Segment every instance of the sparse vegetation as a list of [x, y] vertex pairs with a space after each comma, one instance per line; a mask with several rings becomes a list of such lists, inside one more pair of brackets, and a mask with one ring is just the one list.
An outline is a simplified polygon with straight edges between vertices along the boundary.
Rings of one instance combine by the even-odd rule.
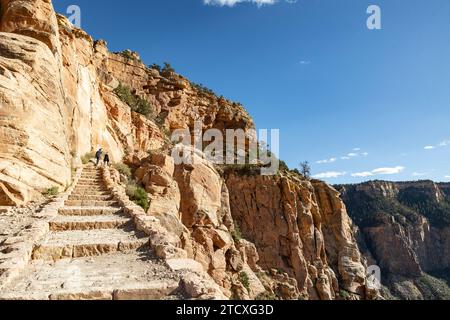
[[272, 293], [268, 291], [264, 292], [257, 296], [255, 300], [260, 301], [273, 301], [278, 300], [275, 294]]
[[300, 163], [300, 169], [301, 175], [307, 179], [310, 179], [311, 175], [311, 167], [308, 161], [303, 161], [305, 162]]
[[124, 51], [117, 53], [128, 60], [137, 61], [139, 61], [139, 59], [134, 55], [132, 51], [128, 50], [124, 50]]
[[42, 193], [44, 196], [49, 197], [55, 196], [58, 195], [59, 191], [59, 188], [55, 186], [56, 187], [53, 187], [49, 188]]
[[250, 291], [250, 279], [247, 273], [245, 272], [241, 272], [239, 275], [239, 280], [242, 284], [247, 290], [248, 291]]
[[89, 163], [91, 159], [95, 158], [95, 152], [90, 152], [86, 154], [81, 157], [81, 160], [84, 165], [88, 164]]
[[122, 84], [118, 84], [120, 85], [113, 91], [119, 97], [121, 101], [125, 103], [130, 107], [132, 111], [139, 113], [145, 116], [149, 119], [153, 117], [153, 110], [149, 102], [132, 92], [132, 90], [127, 86]]
[[175, 71], [175, 70], [171, 65], [170, 63], [166, 62], [165, 61], [163, 68], [162, 67], [162, 72], [174, 73]]
[[243, 236], [241, 231], [238, 225], [235, 224], [234, 229], [233, 233], [232, 231], [232, 236], [235, 242], [238, 243], [243, 239]]
[[291, 170], [290, 171], [290, 172], [300, 177], [304, 177], [303, 176], [300, 171], [296, 168], [295, 168]]
[[432, 225], [438, 228], [442, 228], [450, 225], [450, 204], [447, 199], [443, 200], [439, 202], [427, 193], [428, 192], [424, 188], [416, 187], [409, 187], [400, 191], [398, 197], [400, 203], [427, 217]]
[[250, 176], [259, 175], [261, 172], [261, 165], [257, 165], [247, 164], [241, 165], [235, 164], [233, 165], [221, 165], [217, 167], [219, 167], [219, 171], [225, 175], [227, 175], [231, 173], [234, 173], [241, 176]]
[[134, 182], [133, 181], [129, 181], [126, 187], [126, 193], [130, 199], [131, 200], [137, 205], [143, 208], [146, 212], [149, 208], [149, 199], [146, 190], [139, 186]]
[[341, 289], [339, 293], [340, 298], [344, 300], [348, 300], [350, 299], [350, 295], [346, 290], [342, 289]]
[[112, 165], [120, 174], [124, 175], [130, 180], [132, 176], [132, 173], [130, 167], [125, 164], [121, 163], [116, 163]]
[[154, 64], [148, 66], [149, 69], [154, 69], [158, 71], [159, 72], [163, 71], [162, 70], [162, 67], [159, 65], [155, 63], [152, 63]]
[[[215, 92], [202, 84], [198, 84], [194, 82], [191, 82], [191, 86], [195, 89], [200, 93], [206, 94], [209, 95], [216, 95]], [[224, 99], [222, 95], [219, 99], [219, 100]]]
[[287, 171], [287, 172], [291, 170], [289, 168], [285, 161], [281, 160], [279, 160], [279, 170], [282, 171]]
[[439, 279], [427, 274], [424, 274], [414, 282], [421, 292], [425, 300], [450, 300], [450, 288], [445, 281]]
[[352, 217], [357, 225], [362, 228], [376, 226], [383, 223], [383, 218], [388, 217], [394, 217], [396, 222], [404, 226], [409, 226], [418, 222], [421, 215], [428, 218], [432, 226], [438, 228], [442, 228], [450, 225], [450, 204], [446, 199], [438, 202], [431, 197], [426, 191], [416, 187], [410, 187], [400, 190], [397, 197], [385, 197], [360, 191], [357, 191], [356, 185], [338, 186], [335, 187], [339, 190], [345, 190], [342, 195], [344, 201]]

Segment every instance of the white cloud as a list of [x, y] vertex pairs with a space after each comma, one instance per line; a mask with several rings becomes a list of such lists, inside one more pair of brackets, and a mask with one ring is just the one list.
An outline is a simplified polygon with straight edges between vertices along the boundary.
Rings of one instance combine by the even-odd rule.
[[333, 158], [322, 160], [315, 162], [318, 164], [324, 164], [333, 163], [337, 161], [337, 158], [333, 157]]
[[405, 167], [401, 166], [396, 167], [378, 168], [371, 171], [368, 171], [356, 173], [351, 174], [352, 177], [366, 177], [380, 175], [391, 175], [398, 174], [404, 171]]
[[450, 179], [450, 175], [448, 175], [444, 177], [446, 179]]
[[203, 0], [203, 3], [207, 5], [224, 6], [232, 7], [239, 3], [248, 2], [253, 3], [259, 6], [266, 5], [270, 5], [274, 4], [278, 1], [276, 0]]
[[354, 158], [362, 157], [366, 157], [370, 155], [369, 154], [368, 152], [359, 152], [363, 149], [359, 148], [354, 148], [351, 153], [348, 153], [347, 155], [339, 157], [340, 158], [334, 157], [328, 159], [316, 161], [317, 164], [326, 164], [333, 163], [340, 159], [341, 160], [350, 160]]
[[311, 64], [311, 61], [305, 60], [300, 61], [300, 64], [303, 65], [307, 65]]
[[375, 175], [371, 172], [361, 172], [359, 173], [354, 173], [350, 176], [355, 177], [367, 177]]
[[450, 140], [445, 140], [436, 145], [429, 145], [424, 147], [425, 150], [433, 150], [437, 148], [441, 148], [446, 147], [450, 145]]
[[375, 175], [389, 175], [398, 174], [404, 171], [405, 167], [399, 166], [391, 168], [379, 168], [372, 171]]
[[343, 176], [347, 174], [347, 172], [343, 172], [329, 171], [331, 172], [326, 172], [320, 173], [318, 174], [313, 176], [314, 178], [319, 179], [336, 178]]

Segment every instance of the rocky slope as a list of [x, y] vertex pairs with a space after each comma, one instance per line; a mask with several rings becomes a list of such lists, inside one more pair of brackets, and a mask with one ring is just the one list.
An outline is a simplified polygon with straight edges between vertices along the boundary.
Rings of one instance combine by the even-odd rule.
[[[322, 182], [310, 181], [286, 171], [267, 178], [253, 172], [244, 173], [232, 166], [222, 170], [202, 158], [200, 153], [195, 153], [196, 161], [192, 164], [177, 164], [169, 154], [172, 147], [168, 140], [168, 134], [175, 129], [194, 129], [194, 121], [201, 120], [204, 129], [249, 129], [254, 127], [253, 121], [242, 106], [215, 95], [207, 89], [196, 85], [168, 68], [161, 70], [143, 65], [137, 54], [130, 51], [118, 54], [109, 52], [105, 41], [95, 41], [82, 30], [76, 29], [62, 16], [55, 14], [50, 0], [0, 0], [0, 205], [21, 205], [40, 199], [44, 190], [55, 186], [62, 190], [71, 183], [74, 169], [80, 167], [82, 156], [100, 147], [108, 150], [113, 162], [125, 162], [131, 167], [137, 184], [144, 187], [150, 199], [147, 215], [157, 218], [167, 235], [159, 240], [165, 245], [156, 254], [165, 260], [182, 252], [201, 264], [228, 298], [250, 299], [259, 298], [303, 299], [374, 298], [377, 292], [366, 287], [366, 268], [352, 231], [352, 223], [336, 190]], [[131, 94], [149, 102], [152, 111], [146, 116], [135, 112], [114, 92], [120, 86], [130, 87]], [[127, 179], [116, 170], [111, 170], [112, 181], [126, 185]]]
[[[450, 259], [450, 184], [438, 184], [431, 181], [406, 182], [396, 183], [380, 181], [374, 181], [358, 185], [338, 186], [352, 218], [359, 227], [359, 243], [371, 264], [377, 264], [381, 267], [383, 275], [383, 283], [390, 288], [392, 294], [400, 298], [418, 299], [449, 298], [450, 291], [445, 282], [449, 277]], [[429, 275], [434, 275], [445, 280], [437, 279]]]

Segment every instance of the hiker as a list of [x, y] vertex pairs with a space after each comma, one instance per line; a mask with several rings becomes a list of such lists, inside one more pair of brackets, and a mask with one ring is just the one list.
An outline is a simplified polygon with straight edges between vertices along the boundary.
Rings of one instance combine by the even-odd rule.
[[109, 158], [108, 152], [106, 152], [104, 158], [104, 164], [105, 166], [109, 166], [110, 159]]
[[96, 156], [97, 163], [96, 161], [96, 166], [98, 166], [102, 156], [102, 148], [100, 148], [96, 153], [95, 158]]

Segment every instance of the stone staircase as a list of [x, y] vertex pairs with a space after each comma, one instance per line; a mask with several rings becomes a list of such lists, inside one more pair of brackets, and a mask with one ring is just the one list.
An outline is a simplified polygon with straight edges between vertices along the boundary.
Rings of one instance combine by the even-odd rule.
[[149, 240], [145, 234], [136, 230], [131, 217], [126, 215], [103, 183], [101, 171], [91, 165], [85, 167], [74, 189], [56, 216], [48, 219], [49, 231], [44, 238], [34, 245], [31, 262], [19, 276], [0, 292], [0, 299], [37, 299], [41, 300], [76, 299], [171, 299], [182, 298], [179, 288], [180, 273], [170, 269], [153, 255], [148, 244]]

